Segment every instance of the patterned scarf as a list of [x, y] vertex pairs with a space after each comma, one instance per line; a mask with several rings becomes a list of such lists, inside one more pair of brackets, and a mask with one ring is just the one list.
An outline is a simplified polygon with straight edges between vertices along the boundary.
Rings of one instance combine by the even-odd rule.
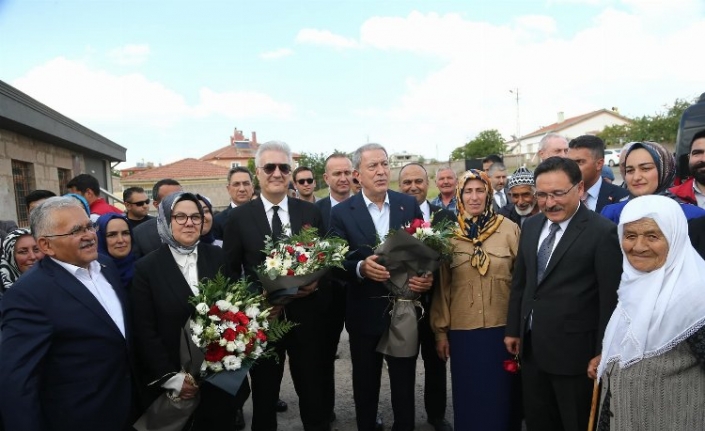
[[8, 233], [4, 240], [2, 242], [2, 257], [0, 260], [0, 272], [2, 280], [2, 285], [3, 291], [11, 287], [21, 274], [15, 258], [15, 244], [20, 237], [31, 234], [30, 229], [18, 228]]
[[676, 166], [674, 156], [660, 144], [653, 142], [636, 142], [628, 149], [624, 159], [625, 163], [630, 153], [636, 149], [644, 149], [651, 155], [657, 168], [658, 176], [658, 185], [654, 195], [660, 195], [665, 194], [672, 185], [676, 174]]
[[[202, 218], [203, 212], [202, 206], [194, 194], [186, 192], [177, 192], [169, 195], [161, 201], [158, 209], [157, 226], [158, 232], [162, 242], [167, 244], [178, 253], [184, 255], [190, 254], [197, 246], [200, 240], [197, 240], [193, 245], [187, 246], [177, 242], [173, 235], [171, 228], [172, 220], [172, 213], [174, 208], [177, 203], [183, 200], [189, 200], [195, 202]], [[204, 226], [201, 223], [200, 230]]]
[[[476, 268], [481, 276], [486, 274], [490, 264], [489, 257], [482, 247], [483, 243], [495, 232], [502, 222], [504, 217], [495, 213], [492, 203], [493, 194], [490, 180], [486, 173], [482, 171], [471, 169], [462, 174], [458, 181], [456, 192], [458, 215], [459, 230], [456, 234], [456, 238], [460, 240], [472, 242], [474, 246], [474, 251], [471, 257], [471, 265]], [[464, 202], [462, 198], [462, 192], [466, 184], [470, 180], [479, 180], [484, 184], [486, 192], [485, 207], [483, 213], [477, 216], [473, 216], [466, 212]]]

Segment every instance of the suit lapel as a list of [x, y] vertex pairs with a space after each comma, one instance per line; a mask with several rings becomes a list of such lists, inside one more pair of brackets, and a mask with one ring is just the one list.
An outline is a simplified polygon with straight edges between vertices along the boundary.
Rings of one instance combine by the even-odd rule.
[[362, 192], [360, 192], [339, 205], [346, 204], [351, 212], [350, 214], [355, 221], [362, 234], [370, 247], [374, 247], [377, 242], [376, 228], [375, 227], [372, 219], [365, 205], [365, 202], [362, 196]]
[[[393, 191], [388, 191], [389, 200], [390, 204], [390, 209], [389, 230], [396, 230], [400, 229], [404, 221], [404, 217], [405, 211], [411, 210], [409, 208], [405, 208], [402, 204], [401, 200]], [[413, 215], [413, 208], [412, 213]]]
[[536, 229], [526, 229], [521, 233], [522, 235], [527, 234], [526, 242], [529, 248], [526, 260], [528, 269], [529, 269], [528, 279], [536, 281], [537, 277], [537, 255], [539, 244], [539, 240], [541, 232], [546, 221], [546, 217], [543, 213], [539, 213], [533, 217], [537, 217], [540, 221], [536, 222]]
[[[108, 313], [90, 291], [74, 276], [65, 269], [52, 260], [48, 257], [42, 260], [42, 264], [46, 264], [47, 271], [53, 273], [55, 283], [87, 308], [114, 330], [123, 338], [125, 338], [117, 326]], [[101, 263], [101, 272], [104, 273], [104, 265]], [[124, 299], [118, 294], [121, 303]], [[107, 276], [108, 281], [112, 282]], [[123, 304], [123, 310], [125, 309]]]
[[585, 206], [581, 205], [578, 211], [567, 227], [560, 240], [552, 253], [544, 274], [543, 280], [545, 280], [549, 277], [550, 273], [556, 266], [566, 252], [581, 234], [585, 227], [586, 217], [588, 210]]
[[[165, 286], [168, 286], [167, 290], [173, 295], [176, 304], [188, 304], [188, 298], [192, 295], [192, 291], [181, 271], [181, 270], [171, 254], [168, 246], [164, 246], [159, 249], [159, 266], [161, 274], [163, 274], [166, 280]], [[206, 259], [197, 259], [197, 267], [199, 271], [199, 276], [201, 273], [201, 261]]]
[[263, 239], [265, 235], [272, 236], [271, 228], [267, 218], [262, 200], [258, 199], [252, 201], [248, 208], [250, 212], [250, 220], [253, 220], [259, 231], [259, 235], [255, 236]]
[[300, 231], [303, 224], [303, 220], [301, 208], [302, 207], [301, 202], [294, 198], [287, 197], [291, 230], [292, 234], [296, 234]]

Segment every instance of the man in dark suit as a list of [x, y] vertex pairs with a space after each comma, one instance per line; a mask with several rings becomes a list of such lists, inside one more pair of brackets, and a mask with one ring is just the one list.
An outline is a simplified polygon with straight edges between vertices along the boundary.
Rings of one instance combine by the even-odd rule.
[[[322, 409], [324, 393], [320, 370], [324, 365], [326, 344], [321, 342], [326, 330], [323, 317], [325, 304], [317, 289], [317, 282], [300, 288], [296, 298], [283, 309], [287, 319], [299, 323], [277, 346], [281, 359], [278, 364], [272, 359], [259, 360], [250, 371], [253, 408], [252, 431], [272, 431], [277, 430], [276, 407], [283, 370], [284, 350], [288, 353], [290, 371], [299, 399], [300, 414], [305, 430], [330, 430], [329, 417], [330, 412]], [[229, 276], [239, 278], [242, 272], [252, 280], [257, 280], [256, 267], [264, 261], [265, 236], [272, 236], [275, 240], [281, 236], [299, 232], [304, 225], [313, 226], [323, 233], [324, 229], [319, 209], [314, 204], [286, 196], [291, 174], [291, 151], [284, 142], [272, 141], [260, 145], [255, 157], [257, 178], [261, 187], [260, 198], [233, 209], [225, 225], [223, 247], [226, 252]], [[276, 306], [274, 315], [282, 310]]]
[[[421, 296], [421, 301], [426, 311], [418, 322], [419, 339], [424, 367], [424, 403], [427, 415], [427, 422], [433, 426], [436, 431], [452, 431], [453, 429], [449, 422], [445, 419], [447, 387], [446, 370], [446, 363], [437, 355], [435, 336], [429, 323], [432, 300], [432, 290]], [[409, 163], [402, 168], [399, 173], [399, 182], [400, 192], [414, 197], [419, 205], [425, 221], [431, 221], [432, 225], [437, 225], [445, 220], [457, 221], [455, 215], [449, 211], [430, 204], [427, 200], [429, 181], [426, 169], [420, 163]], [[434, 279], [439, 280], [437, 273]]]
[[[326, 368], [322, 372], [325, 376], [325, 383], [326, 393], [324, 410], [329, 410], [331, 419], [335, 418], [334, 408], [335, 404], [335, 362], [341, 333], [344, 327], [346, 290], [344, 281], [332, 275], [325, 280], [326, 285], [319, 294], [328, 298], [326, 302], [329, 304], [325, 313], [327, 331], [326, 331], [329, 349], [326, 355]], [[332, 207], [345, 200], [351, 196], [352, 174], [352, 163], [344, 153], [334, 153], [325, 160], [324, 180], [328, 186], [330, 195], [317, 201], [314, 204], [320, 209], [326, 233], [330, 233], [330, 216]]]
[[[133, 230], [133, 234], [132, 251], [136, 258], [138, 259], [159, 248], [162, 244], [157, 229], [157, 218], [155, 217], [142, 223]], [[167, 196], [178, 191], [183, 191], [179, 182], [169, 178], [160, 180], [153, 186], [152, 193], [152, 200], [154, 207], [158, 210], [160, 202]]]
[[[414, 198], [388, 189], [390, 171], [386, 149], [379, 144], [367, 144], [357, 149], [353, 156], [354, 175], [362, 186], [362, 192], [337, 205], [332, 209], [331, 226], [336, 235], [347, 240], [351, 251], [344, 263], [347, 281], [347, 297], [346, 327], [349, 334], [351, 357], [353, 369], [353, 388], [358, 431], [371, 431], [375, 429], [380, 386], [383, 355], [375, 350], [383, 333], [389, 326], [389, 308], [388, 291], [383, 284], [390, 276], [385, 267], [377, 262], [378, 256], [373, 254], [373, 248], [380, 238], [385, 238], [389, 230], [397, 230], [412, 220], [423, 216]], [[392, 406], [395, 420], [393, 429], [399, 431], [413, 430], [415, 425], [414, 398], [415, 372], [415, 357], [402, 358], [386, 356], [390, 381]], [[433, 281], [432, 275], [411, 277], [409, 287], [419, 293], [429, 291]]]
[[72, 197], [52, 197], [42, 203], [31, 213], [31, 228], [44, 257], [5, 293], [2, 303], [2, 342], [0, 353], [0, 408], [6, 430], [39, 431], [55, 430], [78, 431], [120, 431], [132, 429], [132, 370], [128, 300], [115, 267], [110, 259], [99, 258], [95, 230], [82, 205]]
[[567, 157], [576, 162], [580, 168], [584, 185], [584, 191], [581, 199], [587, 208], [596, 212], [599, 214], [604, 206], [617, 202], [628, 197], [629, 193], [627, 189], [619, 187], [607, 182], [602, 179], [602, 168], [604, 164], [604, 158], [605, 144], [599, 137], [591, 135], [583, 135], [574, 139], [569, 142], [569, 148]]
[[580, 204], [580, 197], [584, 190], [579, 166], [568, 158], [552, 157], [541, 163], [535, 170], [536, 194], [541, 213], [526, 220], [521, 233], [518, 254], [513, 275], [508, 312], [505, 342], [509, 353], [522, 355], [522, 377], [524, 410], [529, 431], [580, 431], [587, 429], [593, 382], [586, 375], [588, 363], [600, 353], [603, 333], [617, 301], [617, 291], [621, 274], [621, 251], [618, 242], [616, 225]]
[[215, 215], [212, 231], [216, 240], [223, 240], [223, 230], [229, 215], [233, 208], [246, 203], [250, 201], [254, 193], [254, 187], [252, 174], [246, 167], [238, 166], [231, 169], [228, 174], [228, 183], [226, 187], [231, 198], [231, 204], [224, 210]]

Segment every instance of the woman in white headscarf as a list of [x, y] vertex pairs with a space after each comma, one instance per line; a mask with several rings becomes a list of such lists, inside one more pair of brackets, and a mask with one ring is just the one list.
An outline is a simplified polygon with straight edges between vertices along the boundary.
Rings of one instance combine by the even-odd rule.
[[598, 425], [598, 431], [638, 430], [643, 431], [659, 430], [688, 431], [705, 429], [705, 296], [702, 291], [705, 278], [705, 262], [690, 244], [686, 217], [678, 203], [665, 196], [648, 195], [632, 199], [622, 211], [618, 230], [623, 254], [623, 274], [618, 292], [619, 302], [608, 324], [603, 342], [602, 358], [596, 373], [603, 383], [602, 402]]

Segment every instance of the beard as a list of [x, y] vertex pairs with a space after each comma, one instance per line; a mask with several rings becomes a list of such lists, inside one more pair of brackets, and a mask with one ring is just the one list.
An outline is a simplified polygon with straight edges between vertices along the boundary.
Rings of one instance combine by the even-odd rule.
[[524, 210], [520, 209], [519, 207], [515, 205], [515, 209], [518, 215], [519, 214], [521, 216], [527, 216], [531, 214], [531, 213], [534, 209], [536, 204], [534, 203], [526, 209]]
[[700, 162], [696, 164], [689, 167], [691, 173], [696, 182], [700, 184], [705, 184], [705, 169], [702, 170], [700, 169], [705, 168], [705, 162]]

